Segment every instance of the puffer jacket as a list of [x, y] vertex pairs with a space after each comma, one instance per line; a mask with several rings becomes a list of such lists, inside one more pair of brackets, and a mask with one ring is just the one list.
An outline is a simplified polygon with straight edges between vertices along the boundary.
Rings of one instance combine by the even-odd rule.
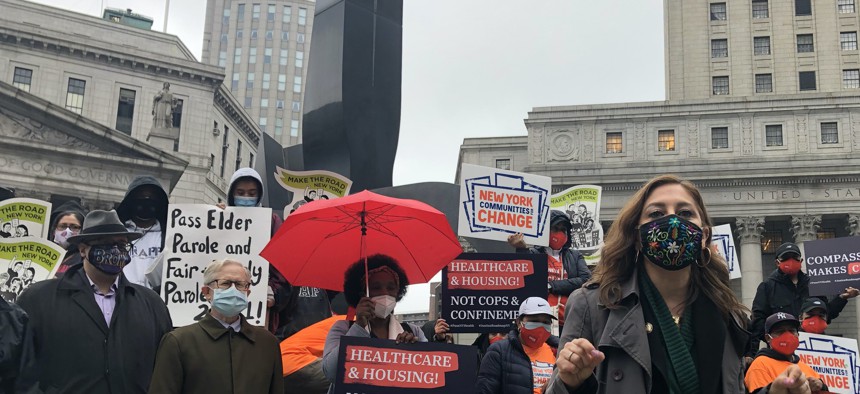
[[[517, 331], [513, 329], [505, 339], [491, 344], [481, 362], [476, 385], [476, 392], [480, 394], [534, 394], [534, 384], [531, 361], [525, 352]], [[558, 337], [552, 337], [547, 342], [551, 347], [553, 343], [557, 346]]]

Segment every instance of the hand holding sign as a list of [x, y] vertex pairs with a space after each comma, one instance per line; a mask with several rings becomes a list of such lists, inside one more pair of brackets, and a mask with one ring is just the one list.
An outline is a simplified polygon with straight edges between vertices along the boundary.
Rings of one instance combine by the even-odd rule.
[[507, 240], [508, 244], [515, 248], [520, 249], [524, 249], [529, 248], [525, 241], [522, 233], [515, 233], [517, 234], [510, 235]]

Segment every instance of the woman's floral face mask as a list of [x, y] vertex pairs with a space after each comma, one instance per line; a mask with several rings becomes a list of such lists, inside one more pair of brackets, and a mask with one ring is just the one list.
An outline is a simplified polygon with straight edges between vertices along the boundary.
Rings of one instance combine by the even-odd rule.
[[695, 224], [676, 215], [672, 214], [657, 219], [640, 226], [640, 238], [642, 245], [642, 252], [650, 262], [664, 269], [673, 271], [682, 269], [699, 260], [702, 253], [703, 230]]

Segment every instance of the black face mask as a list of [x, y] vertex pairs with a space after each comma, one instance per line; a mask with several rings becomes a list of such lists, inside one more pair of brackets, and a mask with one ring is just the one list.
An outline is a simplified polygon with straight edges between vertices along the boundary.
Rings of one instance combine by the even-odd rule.
[[138, 199], [133, 202], [132, 207], [132, 211], [135, 218], [143, 220], [150, 220], [155, 218], [157, 211], [157, 204], [154, 200], [150, 199]]

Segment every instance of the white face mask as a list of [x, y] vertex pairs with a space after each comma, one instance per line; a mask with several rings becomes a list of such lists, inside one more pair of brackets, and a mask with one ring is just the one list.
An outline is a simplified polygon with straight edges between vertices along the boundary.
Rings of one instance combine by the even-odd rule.
[[67, 240], [71, 236], [75, 235], [71, 229], [67, 228], [63, 230], [55, 230], [54, 239], [55, 243], [56, 243], [65, 249], [68, 248], [69, 244]]
[[375, 304], [374, 312], [375, 316], [381, 319], [385, 319], [394, 311], [396, 304], [396, 299], [389, 295], [383, 295], [370, 298]]

